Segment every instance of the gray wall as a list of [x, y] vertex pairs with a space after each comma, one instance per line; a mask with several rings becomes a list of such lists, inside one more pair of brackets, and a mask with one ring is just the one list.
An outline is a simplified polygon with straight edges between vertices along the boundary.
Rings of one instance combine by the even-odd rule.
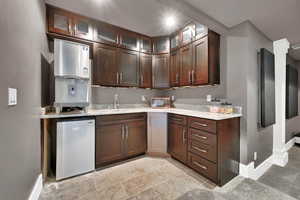
[[257, 125], [258, 117], [258, 83], [259, 77], [257, 61], [257, 53], [260, 48], [266, 48], [272, 51], [272, 42], [254, 26], [249, 22], [247, 21], [232, 28], [228, 34], [228, 50], [227, 90], [227, 99], [237, 105], [241, 105], [243, 108], [243, 116], [241, 119], [241, 162], [247, 164], [254, 161], [254, 152], [257, 152], [257, 159], [255, 162], [255, 166], [260, 164], [272, 154], [273, 142], [273, 128], [272, 126], [265, 129], [259, 129]]
[[[45, 20], [44, 3], [40, 0], [17, 0], [11, 1], [7, 0], [5, 1], [0, 1], [0, 90], [0, 125], [1, 129], [0, 140], [0, 199], [11, 200], [22, 200], [27, 199], [39, 174], [41, 173], [40, 164], [40, 122], [39, 118], [41, 94], [40, 90], [41, 80], [40, 70], [41, 66], [41, 52], [47, 57], [47, 46], [45, 30]], [[18, 89], [18, 105], [13, 107], [7, 107], [7, 93], [8, 87], [13, 87]]]
[[[299, 86], [300, 81], [298, 81], [298, 116], [294, 117], [290, 119], [286, 120], [286, 142], [290, 141], [293, 138], [294, 134], [300, 132], [300, 115], [299, 117], [300, 111], [300, 96], [299, 98], [300, 92], [300, 84]], [[300, 80], [300, 63], [288, 56], [287, 57], [287, 64], [289, 64], [294, 67], [298, 70], [298, 80]]]

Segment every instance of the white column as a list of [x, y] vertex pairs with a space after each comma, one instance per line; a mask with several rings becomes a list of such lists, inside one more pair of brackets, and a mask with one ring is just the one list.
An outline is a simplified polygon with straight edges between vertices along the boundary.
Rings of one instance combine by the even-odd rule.
[[288, 39], [282, 39], [273, 42], [273, 46], [275, 57], [275, 97], [276, 123], [273, 130], [273, 150], [274, 164], [281, 166], [285, 166], [288, 161], [288, 154], [285, 147], [286, 129], [285, 107], [286, 97], [286, 57], [290, 45]]

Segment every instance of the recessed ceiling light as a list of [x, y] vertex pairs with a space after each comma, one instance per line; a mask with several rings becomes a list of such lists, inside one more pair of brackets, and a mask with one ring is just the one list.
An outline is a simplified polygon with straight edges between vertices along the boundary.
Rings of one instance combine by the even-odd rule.
[[176, 22], [176, 21], [174, 16], [167, 16], [165, 19], [165, 24], [167, 27], [171, 27], [175, 26]]

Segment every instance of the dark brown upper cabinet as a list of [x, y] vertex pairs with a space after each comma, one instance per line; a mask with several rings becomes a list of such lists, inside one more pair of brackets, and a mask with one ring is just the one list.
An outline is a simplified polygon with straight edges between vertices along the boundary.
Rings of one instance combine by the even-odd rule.
[[48, 27], [48, 31], [50, 32], [62, 34], [70, 36], [73, 35], [73, 31], [72, 14], [68, 12], [61, 9], [57, 8], [47, 5], [47, 9]]
[[146, 37], [142, 36], [141, 38], [140, 36], [140, 52], [147, 53], [152, 53], [152, 41], [150, 37]]
[[118, 48], [102, 44], [95, 43], [94, 46], [93, 53], [94, 51], [93, 62], [93, 84], [95, 85], [112, 86], [116, 86], [119, 82], [119, 75], [117, 63], [118, 53]]
[[141, 53], [140, 54], [140, 87], [143, 88], [151, 88], [152, 86], [152, 55]]
[[210, 30], [207, 35], [207, 36], [194, 42], [193, 47], [193, 66], [192, 81], [193, 85], [205, 85], [210, 84], [208, 85], [220, 84], [220, 35]]
[[118, 33], [117, 28], [111, 25], [104, 23], [99, 22], [95, 22], [94, 29], [94, 40], [98, 42], [113, 45], [117, 45], [118, 41]]
[[178, 33], [174, 33], [176, 34], [171, 35], [170, 40], [170, 49], [171, 51], [176, 49], [180, 47], [180, 34]]
[[172, 87], [176, 87], [180, 86], [180, 52], [179, 50], [175, 50], [170, 53], [170, 86]]
[[139, 51], [139, 36], [136, 34], [135, 33], [123, 30], [121, 31], [120, 32], [120, 38], [119, 45], [124, 48], [132, 50]]
[[209, 84], [208, 69], [208, 37], [205, 37], [194, 42], [193, 47], [194, 54], [193, 59], [194, 63], [193, 74], [192, 72], [193, 79], [192, 84], [197, 85]]
[[78, 16], [74, 16], [73, 18], [74, 28], [74, 33], [75, 37], [78, 37], [84, 39], [92, 40], [93, 38], [93, 27], [92, 20], [90, 20], [90, 19]]
[[70, 40], [94, 45], [92, 56], [93, 60], [93, 84], [105, 86], [121, 87], [162, 88], [185, 86], [220, 84], [220, 36], [203, 25], [199, 23], [191, 23], [168, 36], [150, 37], [109, 24], [108, 23], [93, 19], [49, 5], [47, 5], [48, 35], [50, 39], [58, 37]]
[[185, 45], [188, 44], [193, 41], [195, 33], [195, 24], [191, 24], [187, 26], [182, 30], [181, 35], [181, 45]]
[[159, 55], [154, 55], [153, 58], [153, 64], [152, 73], [153, 79], [152, 84], [153, 82], [153, 88], [161, 89], [170, 87], [169, 78], [169, 54], [161, 54]]
[[180, 61], [181, 59], [180, 66], [180, 86], [188, 86], [192, 85], [193, 80], [192, 75], [194, 73], [193, 70], [193, 48], [192, 44], [190, 44], [185, 46], [180, 49]]
[[153, 40], [153, 52], [154, 54], [169, 53], [170, 45], [170, 41], [168, 36], [163, 36], [161, 37], [155, 37]]
[[138, 87], [139, 85], [139, 52], [131, 51], [132, 50], [119, 49], [118, 61], [119, 83], [118, 85], [128, 87]]

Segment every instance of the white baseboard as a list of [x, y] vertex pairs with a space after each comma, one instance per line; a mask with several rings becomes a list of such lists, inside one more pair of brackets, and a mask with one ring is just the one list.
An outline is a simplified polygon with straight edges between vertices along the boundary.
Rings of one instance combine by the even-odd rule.
[[245, 165], [240, 163], [240, 175], [246, 178], [249, 178], [255, 180], [259, 179], [273, 164], [273, 155], [272, 155], [257, 167], [255, 169], [254, 164], [254, 162], [252, 162], [247, 165]]
[[43, 183], [42, 174], [40, 174], [37, 179], [34, 186], [28, 199], [29, 200], [38, 200], [43, 188]]
[[240, 163], [239, 168], [239, 172], [240, 176], [242, 176], [246, 178], [251, 178], [251, 173], [254, 168], [254, 162], [252, 162], [247, 165]]
[[288, 151], [295, 145], [296, 141], [296, 137], [292, 138], [290, 141], [289, 139], [289, 143], [288, 141], [285, 146], [286, 150], [287, 151]]

